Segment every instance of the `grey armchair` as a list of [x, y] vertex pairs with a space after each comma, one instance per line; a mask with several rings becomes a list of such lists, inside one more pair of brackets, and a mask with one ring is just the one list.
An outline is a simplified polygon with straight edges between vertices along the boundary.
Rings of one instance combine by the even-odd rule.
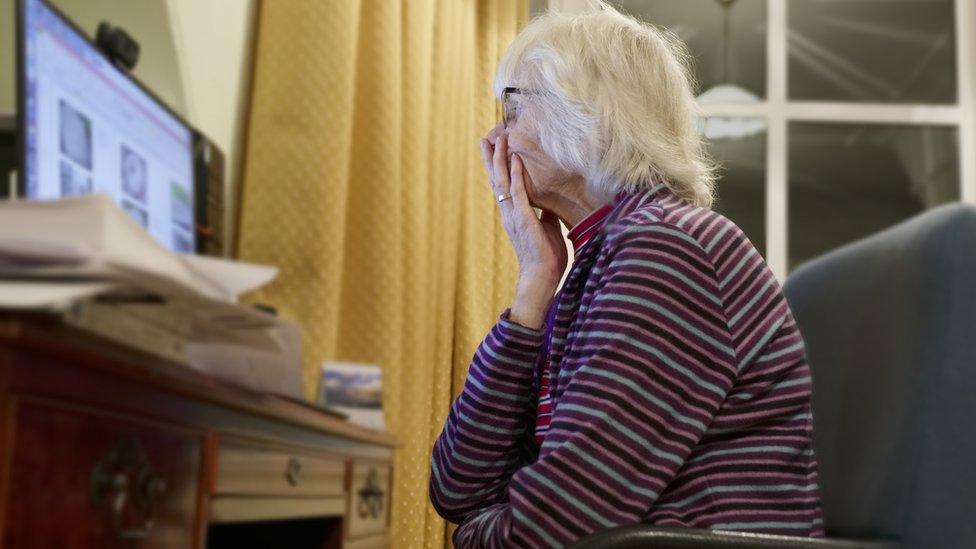
[[[976, 547], [976, 267], [976, 207], [956, 204], [936, 208], [891, 228], [831, 252], [796, 269], [783, 288], [804, 336], [814, 377], [815, 444], [820, 466], [820, 481], [828, 539], [822, 540], [657, 527], [642, 525], [618, 528], [590, 535], [572, 546], [578, 549], [656, 547], [873, 547], [897, 545], [907, 548], [943, 548]], [[837, 538], [892, 541], [855, 542]]]

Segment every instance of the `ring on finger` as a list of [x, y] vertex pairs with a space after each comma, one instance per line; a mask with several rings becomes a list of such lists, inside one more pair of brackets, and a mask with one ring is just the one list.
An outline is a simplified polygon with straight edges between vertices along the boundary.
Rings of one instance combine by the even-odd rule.
[[499, 204], [500, 203], [504, 202], [504, 201], [512, 198], [512, 194], [505, 192], [507, 193], [502, 193], [497, 195], [496, 198]]

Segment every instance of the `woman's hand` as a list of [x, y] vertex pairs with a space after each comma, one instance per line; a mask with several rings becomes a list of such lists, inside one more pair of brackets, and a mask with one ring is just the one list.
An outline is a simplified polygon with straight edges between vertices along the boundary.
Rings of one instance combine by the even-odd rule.
[[544, 212], [541, 219], [537, 217], [530, 203], [526, 182], [528, 177], [519, 155], [513, 155], [509, 166], [507, 137], [501, 134], [492, 143], [487, 140], [481, 140], [482, 155], [494, 196], [510, 193], [512, 197], [499, 203], [504, 227], [515, 251], [519, 266], [519, 276], [515, 298], [510, 311], [510, 319], [529, 328], [540, 329], [544, 323], [545, 317], [568, 261], [566, 245], [561, 233], [558, 219], [551, 212]]

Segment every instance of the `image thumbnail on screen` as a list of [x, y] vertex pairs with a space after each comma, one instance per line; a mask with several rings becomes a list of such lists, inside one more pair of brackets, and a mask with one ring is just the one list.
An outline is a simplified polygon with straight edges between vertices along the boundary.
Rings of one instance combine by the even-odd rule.
[[92, 125], [90, 119], [62, 99], [59, 104], [60, 138], [60, 147], [61, 153], [88, 170], [92, 169], [93, 148], [92, 139]]

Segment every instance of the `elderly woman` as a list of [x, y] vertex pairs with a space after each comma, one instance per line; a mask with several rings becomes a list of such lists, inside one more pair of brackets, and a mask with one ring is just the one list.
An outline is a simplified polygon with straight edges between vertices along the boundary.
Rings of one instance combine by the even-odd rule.
[[[605, 7], [581, 17], [549, 14], [530, 22], [507, 51], [496, 74], [495, 87], [504, 104], [504, 122], [481, 141], [484, 164], [521, 269], [514, 300], [476, 350], [465, 384], [433, 449], [429, 496], [440, 515], [460, 525], [453, 538], [459, 547], [560, 546], [603, 528], [638, 523], [811, 536], [823, 535], [816, 467], [812, 446], [811, 379], [801, 335], [775, 279], [759, 253], [733, 223], [710, 209], [713, 173], [695, 126], [695, 102], [683, 45], [671, 35]], [[568, 257], [558, 222], [567, 225], [575, 253], [570, 272], [556, 294]]]

